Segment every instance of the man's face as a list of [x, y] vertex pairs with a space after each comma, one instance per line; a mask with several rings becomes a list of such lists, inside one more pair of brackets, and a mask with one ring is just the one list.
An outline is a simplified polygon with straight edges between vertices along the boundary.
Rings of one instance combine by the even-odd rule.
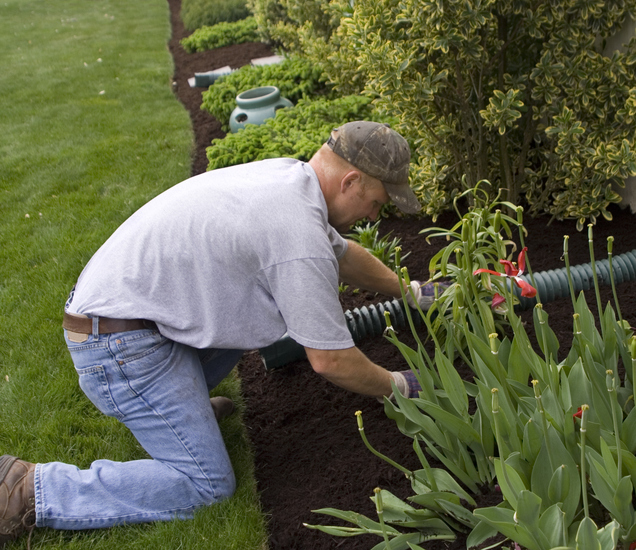
[[364, 185], [362, 177], [353, 178], [342, 186], [340, 200], [329, 216], [330, 223], [341, 233], [347, 232], [351, 226], [357, 222], [366, 218], [372, 221], [376, 219], [382, 206], [389, 202], [390, 198], [379, 180], [364, 175]]

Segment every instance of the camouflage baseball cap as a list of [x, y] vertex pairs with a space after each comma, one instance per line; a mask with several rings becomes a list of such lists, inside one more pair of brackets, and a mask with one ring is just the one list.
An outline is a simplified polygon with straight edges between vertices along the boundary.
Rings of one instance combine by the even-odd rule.
[[365, 121], [353, 121], [345, 124], [335, 129], [327, 142], [328, 146], [338, 155], [368, 175], [381, 181], [386, 191], [398, 208], [406, 213], [416, 213], [420, 210], [421, 206], [409, 184], [410, 147], [404, 138], [387, 124]]

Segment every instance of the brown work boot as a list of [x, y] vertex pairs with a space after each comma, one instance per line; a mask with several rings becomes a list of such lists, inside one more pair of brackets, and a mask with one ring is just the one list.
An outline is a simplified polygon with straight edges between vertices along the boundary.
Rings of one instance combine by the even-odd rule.
[[0, 459], [0, 548], [26, 531], [32, 531], [35, 527], [35, 500], [34, 477], [35, 465], [18, 459], [9, 455], [2, 455]]
[[217, 420], [219, 422], [223, 419], [231, 415], [235, 410], [235, 406], [232, 400], [226, 397], [221, 396], [210, 398], [210, 402]]

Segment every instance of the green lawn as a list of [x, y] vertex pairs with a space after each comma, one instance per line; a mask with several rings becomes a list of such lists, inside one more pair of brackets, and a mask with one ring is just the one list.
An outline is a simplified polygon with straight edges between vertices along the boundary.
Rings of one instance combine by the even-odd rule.
[[[3, 0], [0, 4], [0, 100], [1, 109], [0, 126], [0, 453], [14, 454], [32, 462], [64, 461], [87, 468], [94, 459], [130, 460], [146, 455], [123, 426], [99, 413], [79, 389], [73, 366], [63, 341], [61, 323], [64, 300], [85, 263], [121, 222], [153, 196], [189, 176], [192, 135], [188, 115], [171, 91], [172, 60], [166, 45], [170, 34], [168, 7], [166, 0]], [[236, 496], [227, 502], [201, 511], [193, 521], [145, 525], [97, 531], [61, 532], [45, 529], [35, 531], [32, 548], [167, 549], [260, 549], [266, 547], [265, 527], [255, 488], [252, 459], [240, 415], [225, 421], [222, 426], [240, 484]], [[227, 380], [219, 391], [240, 401], [238, 380]], [[25, 537], [13, 547], [27, 548]]]

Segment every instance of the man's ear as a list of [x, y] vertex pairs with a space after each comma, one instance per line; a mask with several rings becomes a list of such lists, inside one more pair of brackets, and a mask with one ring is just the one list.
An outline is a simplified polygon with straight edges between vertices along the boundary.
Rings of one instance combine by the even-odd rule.
[[342, 194], [349, 190], [360, 184], [362, 180], [362, 176], [359, 170], [351, 170], [345, 174], [341, 180], [340, 189]]

